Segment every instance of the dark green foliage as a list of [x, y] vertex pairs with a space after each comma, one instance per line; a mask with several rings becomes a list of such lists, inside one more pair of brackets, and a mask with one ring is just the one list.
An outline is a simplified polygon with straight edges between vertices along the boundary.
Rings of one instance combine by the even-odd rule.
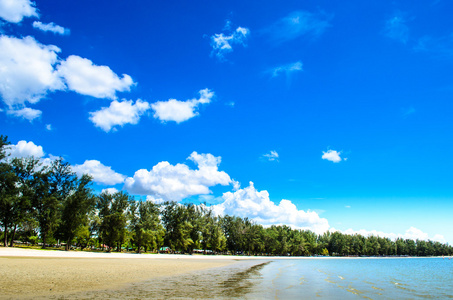
[[66, 242], [66, 250], [68, 250], [73, 241], [76, 237], [76, 233], [81, 233], [81, 230], [88, 225], [88, 215], [94, 208], [96, 199], [90, 188], [91, 181], [91, 177], [87, 175], [83, 175], [81, 178], [76, 180], [73, 192], [66, 197], [62, 204], [61, 221], [59, 225], [58, 235], [62, 240]]
[[135, 244], [137, 248], [137, 253], [141, 253], [141, 248], [145, 247], [145, 252], [149, 249], [156, 250], [163, 246], [163, 240], [165, 233], [165, 231], [160, 223], [159, 215], [160, 213], [159, 206], [149, 201], [143, 202], [138, 202], [134, 201], [131, 203], [130, 214], [130, 227], [132, 234], [132, 240]]
[[116, 246], [117, 251], [121, 251], [121, 244], [125, 241], [127, 233], [126, 227], [127, 223], [127, 212], [133, 200], [130, 196], [122, 192], [118, 192], [113, 194], [102, 193], [98, 198], [96, 206], [99, 211], [100, 223], [99, 236], [104, 244], [108, 246], [108, 251], [109, 251]]

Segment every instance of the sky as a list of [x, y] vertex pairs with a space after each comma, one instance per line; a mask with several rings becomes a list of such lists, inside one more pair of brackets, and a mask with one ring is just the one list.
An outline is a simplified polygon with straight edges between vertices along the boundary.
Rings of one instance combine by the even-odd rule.
[[449, 152], [453, 147], [453, 72], [453, 2], [444, 0], [401, 1], [267, 1], [139, 1], [100, 1], [0, 0], [0, 134], [7, 135], [12, 144], [8, 151], [12, 157], [36, 156], [46, 163], [60, 156], [70, 163], [77, 174], [89, 173], [93, 178], [95, 193], [125, 191], [142, 201], [207, 203], [217, 214], [247, 217], [262, 225], [283, 224], [320, 233], [332, 231], [439, 241], [453, 244], [453, 160]]

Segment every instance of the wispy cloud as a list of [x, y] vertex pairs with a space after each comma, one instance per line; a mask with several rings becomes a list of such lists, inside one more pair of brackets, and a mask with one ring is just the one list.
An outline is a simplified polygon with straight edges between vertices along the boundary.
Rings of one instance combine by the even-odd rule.
[[277, 161], [278, 163], [279, 159], [279, 154], [275, 151], [271, 150], [273, 151], [270, 151], [270, 152], [263, 155], [261, 156], [265, 159], [269, 161]]
[[416, 240], [429, 240], [438, 241], [445, 244], [445, 239], [442, 235], [436, 234], [432, 237], [431, 237], [426, 233], [419, 229], [414, 227], [410, 227], [410, 228], [406, 230], [404, 234], [388, 233], [380, 231], [374, 230], [364, 230], [366, 229], [356, 230], [350, 229], [343, 231], [332, 228], [328, 229], [332, 232], [339, 231], [345, 234], [349, 234], [351, 235], [355, 234], [359, 234], [363, 236], [373, 236], [386, 237], [395, 240], [398, 238]]
[[263, 31], [269, 34], [272, 40], [277, 43], [285, 42], [304, 36], [313, 37], [317, 37], [324, 33], [327, 28], [331, 26], [330, 21], [332, 16], [325, 13], [314, 13], [306, 11], [296, 11], [277, 21]]
[[403, 13], [396, 13], [395, 15], [390, 18], [386, 20], [384, 30], [384, 35], [388, 37], [389, 38], [396, 40], [404, 44], [408, 43], [410, 31], [408, 26], [406, 25], [407, 21]]
[[[215, 34], [211, 36], [211, 45], [212, 49], [211, 55], [215, 55], [219, 60], [224, 60], [224, 55], [233, 51], [233, 45], [239, 45], [246, 46], [245, 42], [250, 34], [250, 29], [243, 27], [237, 27], [234, 31], [229, 34], [223, 33]], [[227, 24], [223, 30], [230, 31], [231, 26], [231, 22], [227, 21]]]
[[45, 24], [39, 21], [34, 21], [33, 23], [33, 27], [40, 30], [44, 32], [51, 32], [55, 34], [65, 35], [69, 35], [70, 34], [70, 30], [61, 26], [58, 25], [52, 22], [47, 24]]
[[402, 115], [404, 119], [408, 117], [416, 112], [415, 108], [411, 106], [411, 107], [404, 109], [402, 109]]
[[20, 109], [12, 109], [7, 111], [7, 114], [10, 115], [21, 118], [25, 119], [31, 122], [35, 119], [41, 117], [43, 111], [27, 107], [24, 107]]
[[451, 35], [437, 37], [429, 36], [424, 36], [418, 39], [417, 43], [414, 48], [415, 51], [420, 52], [424, 52], [432, 55], [439, 58], [444, 59], [453, 59], [453, 33], [449, 34]]
[[272, 74], [272, 77], [277, 77], [283, 74], [287, 76], [289, 76], [291, 73], [303, 71], [303, 66], [302, 62], [298, 61], [293, 63], [292, 63], [276, 67], [273, 68], [268, 71], [268, 72]]

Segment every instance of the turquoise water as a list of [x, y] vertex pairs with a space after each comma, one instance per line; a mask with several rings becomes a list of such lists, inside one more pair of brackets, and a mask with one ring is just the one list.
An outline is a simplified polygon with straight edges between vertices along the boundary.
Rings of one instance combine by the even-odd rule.
[[232, 299], [427, 299], [453, 299], [453, 259], [431, 258], [368, 258], [348, 259], [318, 258], [314, 259], [251, 260], [240, 261], [225, 267], [194, 272], [176, 276], [154, 278], [147, 281], [135, 283], [121, 288], [67, 295], [67, 299]]
[[271, 299], [313, 299], [317, 298], [330, 299], [423, 299], [427, 298], [440, 299], [446, 299], [453, 298], [453, 260], [438, 258], [363, 258], [359, 259], [325, 259], [303, 260], [284, 260], [274, 261], [262, 267], [256, 276], [256, 284], [243, 296], [250, 299], [266, 298]]

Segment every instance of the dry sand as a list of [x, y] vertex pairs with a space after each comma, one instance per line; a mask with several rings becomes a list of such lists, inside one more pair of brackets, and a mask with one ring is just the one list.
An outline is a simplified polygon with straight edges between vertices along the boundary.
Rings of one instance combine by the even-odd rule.
[[15, 298], [46, 298], [51, 296], [58, 298], [72, 293], [113, 288], [118, 288], [125, 285], [164, 276], [170, 276], [212, 268], [225, 266], [233, 264], [236, 258], [215, 256], [202, 257], [181, 255], [102, 253], [51, 251], [10, 248], [0, 248], [0, 298], [6, 299]]

